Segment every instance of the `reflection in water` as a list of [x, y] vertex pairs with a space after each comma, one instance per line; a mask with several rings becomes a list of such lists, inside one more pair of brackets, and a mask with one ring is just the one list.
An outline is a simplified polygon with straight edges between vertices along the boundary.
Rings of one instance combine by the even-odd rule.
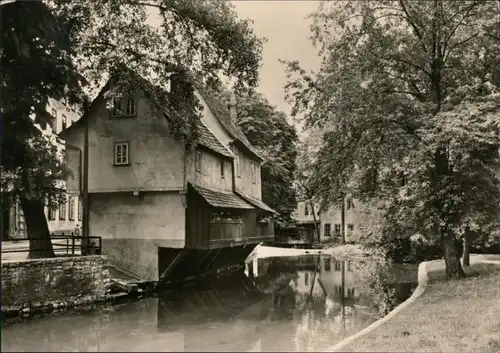
[[368, 262], [339, 261], [327, 256], [304, 256], [298, 257], [256, 259], [247, 265], [247, 276], [243, 275], [230, 281], [215, 283], [204, 283], [197, 287], [174, 293], [163, 293], [157, 297], [117, 306], [101, 307], [93, 311], [55, 315], [2, 327], [2, 351], [305, 351], [322, 350], [367, 326], [400, 301], [407, 298], [416, 285], [416, 267], [389, 267]]

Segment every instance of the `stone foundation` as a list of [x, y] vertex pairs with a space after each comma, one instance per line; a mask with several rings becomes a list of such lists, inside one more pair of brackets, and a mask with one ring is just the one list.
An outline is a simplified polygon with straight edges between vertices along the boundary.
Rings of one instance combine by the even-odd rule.
[[1, 299], [2, 313], [8, 315], [41, 311], [49, 311], [53, 309], [73, 307], [107, 300], [107, 291], [110, 285], [110, 278], [106, 256], [95, 255], [91, 256], [39, 259], [5, 262], [1, 264], [1, 288], [2, 292]]

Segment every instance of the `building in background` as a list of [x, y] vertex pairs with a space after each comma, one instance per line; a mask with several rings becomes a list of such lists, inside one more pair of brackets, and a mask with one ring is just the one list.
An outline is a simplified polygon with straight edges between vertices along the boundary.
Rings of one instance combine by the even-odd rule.
[[[337, 206], [331, 206], [326, 210], [321, 210], [319, 213], [319, 219], [321, 220], [320, 235], [321, 242], [337, 242], [341, 241], [342, 219], [342, 211], [341, 204]], [[354, 200], [345, 198], [344, 203], [344, 215], [345, 213], [344, 230], [345, 238], [346, 242], [350, 242], [354, 241], [354, 234], [359, 226], [359, 216], [357, 210], [357, 202]]]
[[[333, 242], [337, 243], [341, 241], [342, 218], [342, 210], [340, 206], [331, 206], [326, 210], [321, 210], [319, 205], [315, 205], [313, 210], [310, 204], [305, 202], [298, 202], [296, 210], [293, 217], [296, 222], [296, 228], [300, 237], [306, 239], [311, 239], [314, 235], [314, 242], [318, 241], [315, 234], [314, 219], [317, 222], [320, 233], [320, 242]], [[344, 225], [346, 238], [346, 242], [350, 242], [354, 241], [354, 234], [359, 227], [360, 217], [357, 211], [358, 204], [355, 200], [347, 199], [344, 202], [345, 221]], [[317, 213], [313, 216], [313, 212]]]
[[[319, 218], [320, 215], [319, 210], [319, 205], [314, 205], [314, 211], [310, 204], [304, 201], [300, 201], [302, 202], [298, 202], [296, 210], [292, 216], [296, 223], [296, 228], [298, 237], [303, 240], [311, 241], [315, 235], [315, 226], [314, 221], [318, 222], [318, 227], [321, 227], [321, 222]], [[315, 216], [312, 212], [316, 212]]]
[[[66, 194], [66, 203], [61, 205], [56, 209], [51, 209], [45, 208], [45, 213], [48, 222], [49, 232], [56, 234], [71, 234], [75, 229], [77, 224], [81, 224], [82, 214], [81, 200], [78, 194]], [[60, 150], [64, 150], [65, 146], [63, 141], [56, 135], [70, 126], [80, 118], [80, 114], [61, 102], [50, 98], [47, 107], [48, 118], [40, 121], [35, 118], [35, 124], [46, 134], [50, 134], [54, 136], [54, 140]], [[3, 234], [9, 238], [26, 238], [26, 227], [23, 212], [19, 202], [10, 205], [8, 209], [3, 210], [3, 219], [4, 225]], [[65, 187], [65, 181], [61, 181], [63, 187]]]

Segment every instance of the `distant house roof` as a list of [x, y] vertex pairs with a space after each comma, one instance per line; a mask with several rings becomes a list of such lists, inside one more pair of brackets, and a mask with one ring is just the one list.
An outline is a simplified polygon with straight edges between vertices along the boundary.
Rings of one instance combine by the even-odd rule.
[[[233, 153], [226, 147], [217, 138], [208, 128], [203, 121], [196, 116], [194, 111], [189, 111], [185, 109], [181, 110], [174, 108], [170, 100], [166, 91], [160, 87], [151, 83], [144, 78], [130, 70], [130, 72], [143, 88], [146, 94], [163, 112], [165, 117], [168, 121], [180, 123], [184, 133], [188, 133], [191, 128], [189, 124], [190, 117], [193, 117], [198, 133], [198, 139], [197, 143], [220, 155], [234, 159]], [[84, 114], [84, 116], [59, 134], [62, 138], [67, 131], [71, 130], [72, 127], [81, 125], [87, 119], [89, 114]], [[111, 79], [102, 90], [101, 93], [109, 89]], [[97, 100], [96, 98], [92, 104]]]
[[262, 210], [276, 214], [280, 214], [279, 213], [268, 206], [263, 202], [259, 200], [246, 196], [236, 191], [235, 194], [236, 194], [245, 200], [249, 203], [253, 205]]
[[232, 192], [228, 192], [210, 189], [191, 183], [189, 183], [198, 194], [209, 204], [214, 207], [221, 208], [251, 209], [254, 209], [254, 207], [233, 193]]
[[224, 104], [214, 97], [207, 91], [198, 87], [197, 86], [197, 90], [203, 98], [211, 111], [223, 127], [232, 137], [238, 141], [256, 158], [262, 161], [263, 159], [248, 140], [244, 134], [239, 127], [235, 124], [231, 118], [231, 114]]

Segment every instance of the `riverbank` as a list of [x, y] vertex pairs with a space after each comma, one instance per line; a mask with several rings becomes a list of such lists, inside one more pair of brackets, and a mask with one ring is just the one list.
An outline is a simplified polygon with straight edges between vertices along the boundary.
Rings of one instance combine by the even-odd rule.
[[340, 259], [347, 258], [360, 261], [367, 260], [377, 261], [378, 260], [382, 261], [383, 259], [382, 253], [374, 250], [368, 249], [359, 244], [346, 244], [344, 245], [337, 245], [324, 249], [323, 253], [327, 254]]
[[[500, 318], [498, 314], [500, 310], [500, 286], [500, 265], [480, 262], [474, 255], [471, 259], [472, 266], [466, 269], [469, 278], [459, 281], [445, 279], [443, 261], [431, 261], [427, 267], [429, 282], [423, 294], [413, 303], [403, 309], [390, 319], [366, 334], [345, 345], [338, 347], [339, 351], [348, 352], [443, 352], [441, 351], [495, 353], [500, 351]], [[500, 260], [500, 256], [489, 256], [488, 260]]]
[[340, 245], [333, 245], [320, 249], [303, 249], [279, 247], [272, 246], [258, 245], [254, 250], [247, 258], [245, 262], [251, 262], [256, 257], [260, 258], [296, 256], [313, 255], [329, 255], [339, 259], [339, 260], [346, 259], [363, 261], [364, 260], [379, 261], [377, 260], [383, 261], [383, 257], [381, 253], [365, 248], [359, 244], [348, 244]]

